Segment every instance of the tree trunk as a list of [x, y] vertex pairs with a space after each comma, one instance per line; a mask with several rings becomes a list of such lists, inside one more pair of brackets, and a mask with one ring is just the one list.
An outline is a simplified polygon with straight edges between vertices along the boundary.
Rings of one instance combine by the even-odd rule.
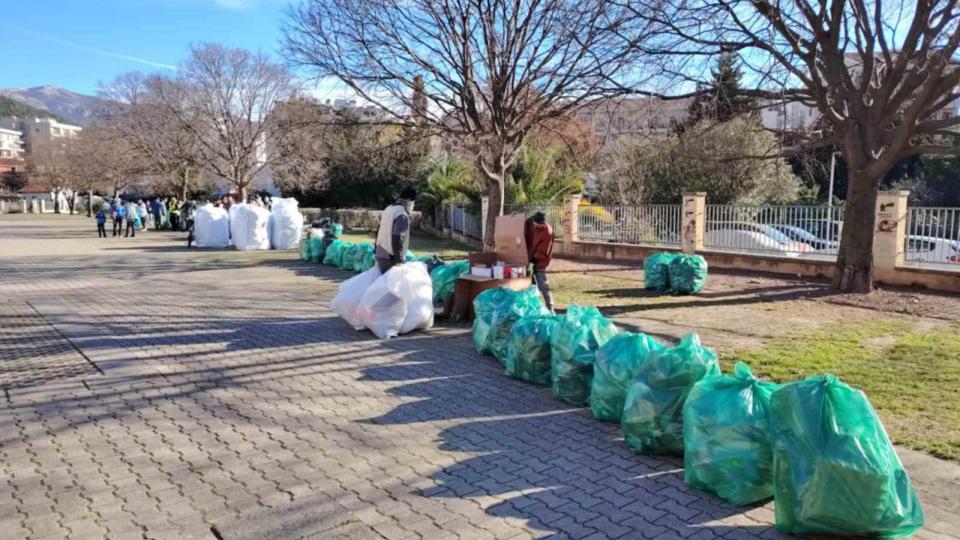
[[857, 293], [870, 293], [874, 288], [873, 274], [873, 237], [876, 225], [876, 204], [879, 188], [880, 179], [868, 177], [862, 169], [850, 171], [843, 227], [833, 282], [833, 286], [840, 292]]
[[494, 251], [494, 235], [496, 219], [498, 216], [503, 215], [504, 207], [505, 191], [504, 174], [501, 170], [498, 178], [495, 174], [495, 171], [492, 170], [484, 173], [485, 181], [487, 186], [488, 206], [484, 232], [484, 251]]
[[189, 183], [189, 168], [185, 168], [180, 174], [178, 189], [178, 195], [180, 200], [186, 201]]
[[72, 191], [70, 195], [67, 200], [68, 206], [68, 210], [70, 215], [74, 214], [76, 203], [76, 191]]
[[88, 190], [87, 195], [87, 217], [92, 217], [93, 214], [92, 191]]
[[248, 194], [248, 189], [247, 185], [243, 184], [238, 184], [238, 192], [239, 200], [236, 202], [246, 202]]
[[60, 201], [60, 190], [54, 190], [53, 194], [54, 214], [61, 214]]

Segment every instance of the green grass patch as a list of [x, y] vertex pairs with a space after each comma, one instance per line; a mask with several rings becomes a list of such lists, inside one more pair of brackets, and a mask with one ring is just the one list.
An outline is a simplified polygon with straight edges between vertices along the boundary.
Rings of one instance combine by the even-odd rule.
[[[467, 257], [467, 253], [478, 249], [449, 238], [441, 238], [425, 232], [415, 230], [411, 235], [411, 248], [417, 256], [426, 255], [437, 255], [444, 259], [450, 260], [455, 259], [463, 259]], [[341, 235], [342, 240], [355, 243], [374, 242], [375, 232], [346, 232]]]
[[738, 352], [722, 359], [724, 369], [729, 371], [736, 360], [746, 361], [756, 374], [778, 382], [785, 382], [816, 374], [831, 373], [865, 392], [879, 414], [892, 440], [896, 443], [953, 461], [960, 461], [960, 324], [955, 323], [933, 330], [915, 330], [907, 323], [882, 322], [863, 325], [837, 326], [807, 334], [775, 340], [758, 349]]

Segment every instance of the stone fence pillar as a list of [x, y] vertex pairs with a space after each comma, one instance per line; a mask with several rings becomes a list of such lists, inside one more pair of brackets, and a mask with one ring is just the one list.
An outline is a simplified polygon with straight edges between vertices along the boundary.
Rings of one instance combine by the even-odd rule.
[[888, 274], [905, 263], [905, 245], [907, 230], [908, 204], [909, 191], [887, 191], [879, 193], [877, 200], [873, 248], [873, 260], [876, 277], [882, 279], [884, 275]]
[[683, 253], [692, 254], [703, 249], [706, 215], [706, 192], [689, 192], [682, 195], [682, 206], [681, 210], [680, 235], [681, 249]]
[[577, 194], [566, 197], [563, 204], [562, 233], [563, 244], [570, 246], [575, 242], [579, 242], [579, 208], [583, 195]]

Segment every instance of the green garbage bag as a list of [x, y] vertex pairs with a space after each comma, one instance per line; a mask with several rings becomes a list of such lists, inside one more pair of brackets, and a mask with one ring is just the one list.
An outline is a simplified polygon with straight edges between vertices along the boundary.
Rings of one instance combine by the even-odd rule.
[[686, 335], [677, 346], [661, 350], [651, 355], [640, 369], [627, 395], [621, 423], [626, 442], [631, 449], [638, 453], [682, 455], [683, 451], [683, 407], [688, 394], [696, 383], [704, 378], [719, 375], [720, 371], [717, 356], [713, 350], [701, 345], [698, 334]]
[[597, 351], [590, 397], [591, 412], [596, 419], [606, 421], [619, 422], [622, 416], [626, 395], [637, 374], [652, 353], [664, 349], [663, 345], [649, 335], [641, 333], [625, 332], [611, 338]]
[[677, 257], [677, 253], [671, 253], [663, 252], [653, 254], [645, 259], [643, 265], [645, 288], [651, 290], [666, 291], [670, 289], [669, 274], [669, 267], [671, 262]]
[[343, 232], [343, 225], [338, 223], [333, 223], [330, 228], [331, 236], [335, 239], [340, 238]]
[[678, 255], [670, 262], [669, 271], [669, 280], [670, 290], [675, 294], [685, 295], [690, 294], [697, 294], [702, 291], [707, 279], [708, 268], [706, 260], [701, 255]]
[[353, 270], [360, 272], [364, 271], [368, 268], [364, 268], [365, 260], [368, 254], [372, 255], [375, 251], [374, 244], [370, 243], [359, 244], [355, 247], [353, 267]]
[[300, 259], [306, 262], [312, 260], [312, 255], [311, 251], [310, 238], [306, 237], [301, 239], [300, 246]]
[[435, 302], [444, 300], [448, 297], [453, 294], [457, 280], [470, 272], [470, 266], [468, 261], [453, 261], [435, 267], [430, 273], [432, 282], [433, 298]]
[[546, 386], [550, 384], [551, 371], [551, 352], [550, 339], [553, 331], [559, 322], [560, 317], [553, 315], [542, 316], [535, 315], [520, 319], [511, 329], [507, 349], [505, 366], [507, 374], [515, 378], [536, 384]]
[[416, 256], [415, 255], [411, 250], [407, 250], [405, 254], [405, 260], [406, 262], [410, 262], [416, 260]]
[[619, 331], [615, 325], [607, 319], [594, 307], [585, 307], [570, 305], [554, 330], [551, 340], [551, 389], [554, 396], [575, 406], [584, 406], [588, 403], [593, 376], [594, 365], [597, 350]]
[[773, 497], [773, 463], [768, 420], [770, 396], [780, 385], [755, 378], [746, 364], [737, 362], [733, 375], [718, 375], [702, 379], [694, 385], [687, 398], [683, 410], [684, 475], [686, 483], [694, 488], [710, 492], [735, 505], [747, 505]]
[[343, 270], [353, 270], [355, 260], [358, 246], [358, 244], [347, 242], [345, 242], [338, 267]]
[[363, 257], [361, 268], [361, 272], [369, 270], [376, 266], [375, 246], [374, 249], [369, 251], [365, 251]]
[[327, 247], [324, 255], [323, 264], [332, 266], [339, 267], [342, 259], [342, 256], [346, 243], [341, 240], [337, 239], [331, 242]]
[[534, 285], [522, 291], [503, 288], [492, 289], [479, 294], [474, 302], [475, 317], [473, 331], [474, 342], [478, 352], [482, 354], [491, 354], [504, 365], [506, 360], [506, 351], [511, 329], [514, 323], [524, 317], [549, 314], [538, 290]]
[[319, 263], [323, 261], [325, 250], [323, 238], [318, 235], [309, 238], [311, 258], [311, 262]]
[[849, 386], [833, 375], [823, 375], [787, 384], [772, 394], [770, 404], [770, 425], [773, 449], [773, 468], [776, 527], [783, 532], [805, 534], [827, 534], [896, 537], [911, 535], [924, 524], [924, 516], [920, 503], [907, 475], [877, 415], [863, 392]]

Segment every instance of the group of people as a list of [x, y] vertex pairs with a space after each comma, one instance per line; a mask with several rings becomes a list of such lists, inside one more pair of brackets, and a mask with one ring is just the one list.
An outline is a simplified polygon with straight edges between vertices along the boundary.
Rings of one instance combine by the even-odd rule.
[[[417, 195], [415, 189], [408, 186], [400, 192], [398, 200], [383, 211], [375, 242], [375, 255], [377, 264], [381, 273], [385, 273], [392, 267], [403, 263], [410, 243], [410, 218]], [[544, 299], [547, 309], [554, 312], [554, 300], [546, 272], [552, 260], [554, 233], [543, 212], [537, 212], [525, 221], [524, 234], [528, 254], [533, 270], [533, 279]]]
[[107, 220], [112, 221], [112, 237], [135, 237], [137, 231], [144, 231], [152, 225], [156, 230], [170, 229], [176, 231], [186, 231], [191, 230], [196, 210], [196, 204], [191, 201], [182, 201], [172, 197], [165, 199], [156, 197], [148, 204], [141, 199], [137, 199], [117, 197], [109, 206], [105, 206], [99, 209], [96, 215], [98, 237], [107, 237], [106, 226]]

